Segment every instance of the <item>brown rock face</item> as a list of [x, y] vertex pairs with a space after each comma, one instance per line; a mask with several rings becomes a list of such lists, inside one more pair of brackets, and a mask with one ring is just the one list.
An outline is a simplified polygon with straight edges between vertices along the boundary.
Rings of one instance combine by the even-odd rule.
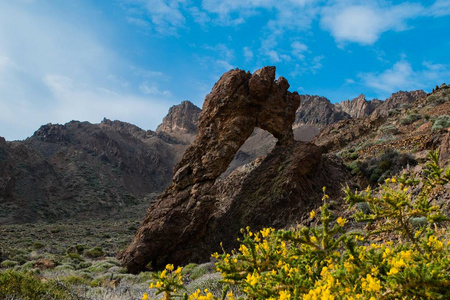
[[343, 101], [336, 105], [337, 108], [351, 116], [353, 118], [360, 118], [369, 116], [376, 108], [382, 104], [382, 101], [378, 100], [374, 100], [368, 101], [366, 100], [364, 95], [362, 94], [356, 98], [352, 100], [347, 100]]
[[307, 124], [310, 125], [315, 125], [323, 128], [324, 127], [331, 124], [344, 119], [349, 119], [352, 117], [347, 113], [339, 110], [337, 106], [331, 103], [329, 99], [320, 96], [300, 95], [301, 99], [301, 103], [297, 111], [294, 127]]
[[449, 164], [450, 160], [450, 132], [448, 132], [444, 137], [439, 149], [439, 153], [440, 155], [439, 160], [440, 166], [444, 168]]
[[156, 131], [163, 139], [165, 135], [174, 138], [186, 144], [191, 143], [194, 139], [198, 131], [198, 120], [201, 109], [196, 106], [188, 101], [183, 101], [181, 104], [171, 107], [167, 116], [163, 120], [162, 124], [159, 125]]
[[192, 247], [204, 236], [208, 219], [214, 213], [215, 199], [213, 186], [216, 179], [225, 171], [240, 147], [252, 133], [255, 127], [269, 131], [278, 140], [277, 147], [285, 147], [294, 143], [292, 127], [300, 100], [298, 94], [288, 92], [289, 85], [286, 79], [281, 77], [275, 81], [275, 67], [265, 67], [252, 74], [238, 69], [229, 71], [223, 75], [206, 97], [199, 123], [199, 131], [195, 140], [186, 151], [180, 163], [176, 166], [172, 185], [160, 196], [158, 201], [150, 207], [147, 217], [130, 246], [121, 256], [123, 264], [132, 272], [141, 271], [150, 260], [155, 267], [161, 266], [170, 258], [173, 263], [180, 263], [195, 252]]
[[[149, 261], [154, 268], [162, 268], [166, 263], [183, 264], [208, 260], [212, 252], [220, 250], [219, 245], [222, 240], [225, 250], [235, 247], [240, 228], [247, 226], [257, 229], [266, 226], [281, 227], [298, 222], [319, 197], [323, 185], [339, 187], [346, 175], [343, 165], [322, 155], [322, 149], [312, 144], [294, 141], [292, 127], [300, 100], [299, 94], [287, 92], [289, 85], [284, 78], [275, 79], [275, 67], [266, 67], [252, 74], [236, 69], [224, 74], [206, 98], [200, 119], [198, 135], [176, 167], [172, 185], [149, 208], [147, 216], [127, 250], [118, 255], [122, 263], [131, 272], [136, 273], [145, 269]], [[241, 167], [224, 179], [218, 178], [227, 168], [237, 151], [252, 133], [255, 127], [267, 130], [278, 140], [275, 146], [266, 158]]]
[[174, 187], [179, 190], [200, 182], [215, 180], [229, 165], [238, 149], [248, 138], [256, 127], [269, 131], [277, 139], [279, 144], [293, 143], [292, 124], [295, 118], [295, 112], [300, 102], [297, 92], [293, 94], [286, 91], [289, 87], [287, 80], [281, 77], [275, 83], [275, 67], [267, 67], [256, 71], [253, 75], [240, 70], [233, 70], [224, 74], [220, 80], [216, 83], [211, 93], [206, 96], [202, 114], [199, 121], [199, 132], [195, 141], [186, 151], [181, 161], [175, 168]]

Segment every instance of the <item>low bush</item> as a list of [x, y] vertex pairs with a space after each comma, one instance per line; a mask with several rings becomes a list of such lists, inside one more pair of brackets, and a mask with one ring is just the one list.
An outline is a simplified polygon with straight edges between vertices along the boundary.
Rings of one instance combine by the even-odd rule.
[[0, 267], [5, 268], [11, 268], [15, 266], [19, 265], [19, 262], [11, 260], [6, 260], [0, 263]]
[[56, 282], [52, 281], [44, 282], [37, 276], [29, 273], [10, 270], [0, 272], [0, 299], [31, 299], [35, 300], [48, 299], [72, 299], [71, 294]]
[[413, 123], [421, 119], [421, 116], [419, 114], [415, 113], [411, 113], [405, 118], [400, 121], [401, 124], [404, 125], [408, 125]]
[[398, 127], [393, 124], [385, 124], [379, 128], [379, 132], [388, 135], [394, 135], [398, 133]]
[[95, 247], [84, 251], [83, 253], [86, 257], [91, 258], [96, 258], [100, 257], [104, 255], [103, 249], [99, 247]]
[[[311, 227], [300, 226], [292, 230], [275, 230], [269, 227], [253, 233], [249, 228], [244, 229], [239, 249], [221, 254], [216, 253], [212, 256], [218, 260], [216, 265], [223, 282], [235, 287], [245, 295], [242, 299], [430, 299], [450, 299], [450, 237], [445, 224], [449, 219], [441, 213], [439, 206], [433, 202], [432, 191], [437, 187], [450, 183], [450, 169], [444, 170], [439, 167], [436, 153], [432, 153], [425, 169], [425, 178], [420, 181], [413, 176], [405, 175], [388, 179], [376, 189], [352, 192], [347, 186], [345, 199], [351, 209], [364, 203], [365, 208], [354, 212], [353, 221], [331, 215], [324, 188], [323, 204], [319, 210], [311, 211], [310, 217], [316, 225]], [[206, 289], [187, 293], [183, 284], [182, 269], [169, 264], [165, 270], [155, 273], [150, 288], [158, 294], [163, 294], [164, 299], [237, 299], [231, 289], [225, 288], [221, 296]], [[355, 221], [369, 223], [364, 232], [349, 231], [349, 223]], [[141, 299], [149, 299], [147, 292]]]
[[440, 115], [434, 122], [434, 123], [432, 127], [432, 131], [435, 131], [444, 129], [450, 127], [450, 116], [446, 115]]
[[366, 177], [372, 185], [375, 185], [382, 182], [387, 178], [398, 173], [401, 170], [408, 166], [414, 166], [418, 163], [410, 154], [400, 153], [394, 150], [390, 149], [386, 149], [380, 156], [373, 157], [365, 161], [357, 161], [353, 164], [349, 164], [354, 174], [358, 173], [358, 172]]

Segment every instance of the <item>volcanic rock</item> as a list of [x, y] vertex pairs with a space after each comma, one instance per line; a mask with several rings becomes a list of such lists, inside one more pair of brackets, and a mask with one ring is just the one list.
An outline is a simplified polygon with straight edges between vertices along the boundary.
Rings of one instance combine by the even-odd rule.
[[336, 106], [331, 103], [329, 99], [320, 96], [300, 95], [301, 99], [301, 103], [297, 111], [294, 128], [304, 124], [312, 125], [316, 125], [322, 128], [326, 126], [334, 123], [341, 120], [346, 119], [350, 119], [351, 117], [348, 113], [340, 111]]
[[442, 168], [446, 167], [449, 164], [450, 160], [450, 130], [444, 137], [439, 149], [439, 162]]
[[409, 92], [404, 91], [400, 91], [396, 93], [394, 93], [377, 107], [372, 114], [375, 116], [387, 116], [389, 113], [389, 111], [398, 108], [400, 108], [405, 105], [411, 104], [420, 99], [426, 96], [426, 93], [422, 90], [417, 90]]
[[167, 135], [186, 144], [190, 143], [194, 140], [196, 135], [198, 131], [198, 120], [201, 109], [196, 106], [188, 101], [183, 101], [181, 104], [171, 107], [166, 117], [164, 117], [162, 124], [161, 123], [155, 131], [163, 137]]
[[337, 104], [336, 103], [336, 107], [343, 112], [344, 112], [353, 118], [357, 118], [366, 117], [370, 115], [375, 109], [383, 103], [382, 101], [376, 99], [369, 101], [366, 100], [365, 96], [362, 94], [355, 99], [343, 101]]
[[[311, 202], [320, 191], [325, 178], [335, 179], [340, 183], [346, 176], [341, 172], [337, 178], [325, 174], [330, 162], [322, 157], [323, 150], [312, 144], [294, 141], [292, 127], [300, 100], [299, 94], [288, 92], [289, 84], [282, 76], [275, 81], [275, 67], [265, 67], [252, 74], [236, 69], [224, 74], [206, 97], [200, 118], [198, 135], [176, 167], [172, 185], [150, 206], [147, 216], [128, 249], [118, 255], [122, 263], [132, 273], [143, 271], [150, 261], [153, 268], [161, 268], [167, 263], [180, 264], [207, 260], [211, 252], [219, 250], [219, 242], [223, 240], [223, 246], [228, 249], [234, 246], [239, 229], [248, 225], [255, 228], [266, 226], [282, 227], [296, 222], [304, 211], [311, 206]], [[256, 127], [269, 131], [278, 141], [270, 154], [261, 163], [254, 166], [239, 180], [218, 178], [227, 168], [239, 148], [253, 132]], [[337, 169], [346, 170], [336, 162]]]

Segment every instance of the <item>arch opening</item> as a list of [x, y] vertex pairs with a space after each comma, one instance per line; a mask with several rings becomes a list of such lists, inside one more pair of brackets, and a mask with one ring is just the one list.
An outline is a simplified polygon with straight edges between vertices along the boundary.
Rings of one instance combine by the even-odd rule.
[[255, 127], [252, 133], [249, 137], [239, 149], [235, 154], [233, 159], [227, 168], [219, 177], [221, 179], [225, 178], [235, 170], [240, 167], [244, 165], [248, 164], [258, 159], [264, 158], [270, 153], [277, 143], [278, 139], [274, 137], [271, 133], [258, 127]]

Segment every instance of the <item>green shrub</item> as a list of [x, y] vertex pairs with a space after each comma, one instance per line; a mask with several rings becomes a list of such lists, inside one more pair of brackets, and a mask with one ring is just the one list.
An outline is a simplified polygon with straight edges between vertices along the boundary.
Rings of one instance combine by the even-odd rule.
[[362, 162], [358, 162], [352, 166], [353, 168], [357, 167], [359, 172], [369, 179], [370, 184], [376, 184], [384, 181], [388, 177], [396, 174], [407, 166], [413, 166], [417, 164], [417, 162], [411, 155], [397, 152], [397, 151], [390, 149], [386, 149], [380, 156], [374, 157]]
[[84, 255], [87, 257], [92, 258], [97, 258], [103, 256], [104, 252], [103, 252], [102, 248], [98, 247], [95, 247], [84, 251]]
[[90, 262], [83, 261], [79, 263], [77, 267], [77, 269], [83, 269], [88, 268], [92, 266], [92, 263]]
[[398, 128], [393, 124], [385, 124], [379, 128], [379, 132], [383, 133], [384, 134], [390, 134], [394, 135], [398, 133]]
[[111, 267], [115, 267], [115, 265], [105, 261], [101, 261], [94, 264], [88, 268], [86, 269], [90, 272], [94, 272], [96, 273], [103, 272], [111, 268]]
[[52, 281], [44, 282], [38, 277], [29, 273], [10, 270], [0, 272], [0, 299], [31, 299], [35, 300], [46, 299], [73, 299], [70, 293]]
[[198, 265], [194, 268], [193, 268], [189, 276], [191, 280], [194, 280], [204, 275], [209, 273], [213, 273], [215, 271], [215, 267], [213, 263], [207, 263], [205, 264]]
[[42, 243], [40, 242], [36, 242], [33, 244], [33, 248], [36, 249], [40, 249], [45, 247], [46, 246]]
[[415, 113], [411, 113], [405, 118], [400, 121], [401, 124], [404, 125], [408, 125], [413, 123], [421, 119], [421, 116], [419, 114]]
[[198, 290], [204, 291], [206, 289], [211, 292], [215, 294], [219, 294], [221, 293], [223, 289], [225, 284], [221, 282], [222, 280], [222, 276], [218, 273], [214, 273], [210, 274], [204, 274], [200, 277], [197, 278], [191, 282], [186, 286], [186, 290], [189, 292], [194, 292]]
[[192, 271], [197, 265], [198, 264], [192, 263], [189, 264], [183, 267], [182, 274], [183, 276], [186, 275], [190, 274]]
[[350, 159], [354, 160], [358, 158], [359, 156], [359, 154], [355, 152], [351, 154], [350, 155]]
[[432, 131], [435, 131], [443, 129], [450, 127], [450, 116], [446, 115], [441, 115], [435, 120], [433, 125], [432, 127]]
[[392, 109], [388, 110], [388, 115], [391, 116], [395, 116], [399, 114], [400, 113], [400, 109]]
[[3, 268], [11, 268], [15, 266], [19, 265], [19, 262], [11, 260], [6, 260], [2, 262], [1, 262], [0, 266]]

